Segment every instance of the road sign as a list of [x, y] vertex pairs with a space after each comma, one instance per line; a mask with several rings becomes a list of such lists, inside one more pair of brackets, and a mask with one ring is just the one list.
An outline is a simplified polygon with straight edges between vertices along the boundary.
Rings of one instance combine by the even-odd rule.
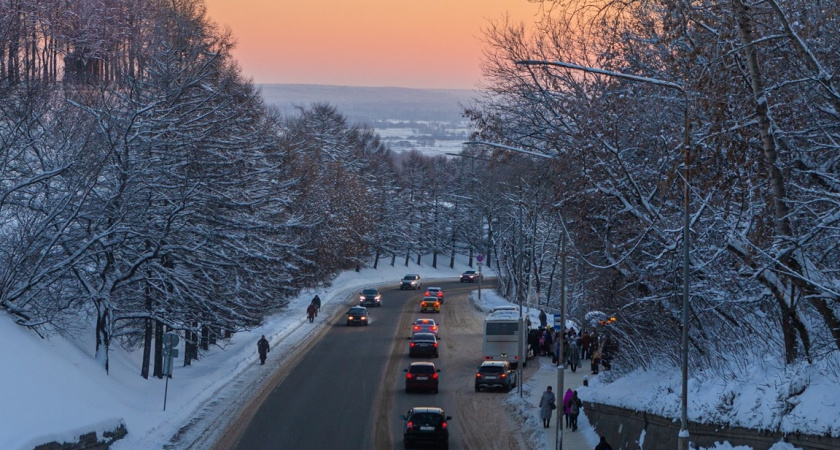
[[163, 346], [167, 348], [173, 348], [178, 346], [179, 342], [179, 336], [175, 333], [165, 333], [162, 340]]
[[476, 260], [478, 263], [482, 263], [484, 259], [484, 256], [482, 254], [478, 254], [476, 257]]

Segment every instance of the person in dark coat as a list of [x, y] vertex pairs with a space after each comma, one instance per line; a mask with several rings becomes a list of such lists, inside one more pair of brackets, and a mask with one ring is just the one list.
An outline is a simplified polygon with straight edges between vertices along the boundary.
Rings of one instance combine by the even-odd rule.
[[542, 328], [546, 328], [547, 326], [547, 316], [545, 312], [541, 310], [539, 315], [540, 327]]
[[550, 424], [551, 414], [552, 416], [552, 410], [556, 408], [556, 396], [552, 391], [552, 387], [548, 386], [546, 391], [542, 395], [538, 406], [540, 407], [540, 416], [543, 421], [544, 428], [548, 428]]
[[267, 353], [271, 350], [270, 349], [269, 343], [263, 334], [261, 338], [258, 341], [258, 352], [261, 366], [262, 364], [263, 366], [267, 357]]
[[310, 323], [314, 323], [314, 319], [317, 313], [317, 307], [313, 304], [312, 303], [308, 306], [307, 311], [307, 315]]
[[321, 301], [320, 296], [316, 295], [315, 296], [310, 303], [316, 307], [315, 313], [315, 317], [317, 317], [317, 315], [321, 307]]
[[576, 431], [578, 427], [577, 423], [579, 414], [582, 407], [582, 402], [578, 396], [577, 391], [573, 391], [573, 396], [569, 402], [569, 407], [570, 423], [572, 431]]
[[595, 450], [612, 450], [612, 448], [606, 441], [606, 440], [605, 436], [600, 436], [600, 440], [599, 444], [595, 447]]
[[581, 338], [581, 351], [582, 349], [581, 359], [587, 360], [590, 359], [590, 344], [591, 340], [589, 332], [585, 332]]

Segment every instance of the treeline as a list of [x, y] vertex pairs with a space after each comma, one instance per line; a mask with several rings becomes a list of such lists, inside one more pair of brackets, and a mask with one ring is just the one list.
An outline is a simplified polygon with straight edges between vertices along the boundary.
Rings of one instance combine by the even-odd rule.
[[481, 229], [477, 220], [452, 228], [453, 214], [467, 217], [468, 211], [444, 193], [452, 163], [412, 153], [400, 168], [372, 129], [352, 125], [329, 104], [313, 104], [286, 118], [266, 107], [250, 82], [243, 79], [231, 55], [232, 39], [210, 23], [199, 0], [50, 2], [19, 0], [0, 2], [0, 222], [0, 308], [18, 324], [43, 334], [84, 332], [95, 322], [96, 356], [108, 370], [108, 349], [115, 344], [143, 350], [142, 376], [162, 376], [161, 345], [163, 332], [174, 331], [186, 338], [185, 365], [212, 344], [222, 345], [230, 333], [255, 327], [302, 289], [328, 283], [340, 271], [377, 263], [386, 256], [393, 265], [427, 254], [460, 251], [477, 244]]
[[[819, 364], [837, 376], [840, 351], [840, 294], [839, 261], [840, 182], [840, 82], [834, 74], [840, 70], [840, 6], [830, 2], [786, 1], [613, 2], [553, 0], [533, 27], [499, 20], [487, 28], [486, 96], [467, 112], [479, 130], [475, 140], [489, 143], [482, 148], [510, 161], [530, 160], [542, 170], [523, 176], [506, 207], [517, 230], [492, 238], [503, 278], [526, 281], [528, 268], [537, 275], [536, 286], [547, 276], [556, 277], [562, 236], [568, 237], [568, 292], [571, 308], [599, 309], [619, 319], [608, 331], [620, 341], [624, 369], [660, 364], [679, 366], [683, 294], [683, 229], [689, 228], [690, 361], [693, 367], [737, 374], [750, 362], [793, 366]], [[542, 291], [541, 301], [558, 307], [557, 296]], [[500, 149], [499, 144], [537, 154], [548, 159]], [[503, 254], [516, 262], [506, 273]], [[521, 253], [503, 250], [519, 246]]]

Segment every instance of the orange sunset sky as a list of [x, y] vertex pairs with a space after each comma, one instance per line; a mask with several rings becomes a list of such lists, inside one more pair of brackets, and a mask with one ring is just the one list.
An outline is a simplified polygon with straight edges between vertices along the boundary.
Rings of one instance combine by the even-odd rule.
[[230, 28], [237, 43], [234, 54], [244, 74], [256, 83], [323, 84], [346, 86], [390, 86], [416, 88], [474, 89], [481, 77], [482, 29], [486, 28], [489, 20], [499, 20], [506, 12], [517, 22], [534, 23], [539, 4], [521, 0], [205, 0], [209, 17], [219, 25]]

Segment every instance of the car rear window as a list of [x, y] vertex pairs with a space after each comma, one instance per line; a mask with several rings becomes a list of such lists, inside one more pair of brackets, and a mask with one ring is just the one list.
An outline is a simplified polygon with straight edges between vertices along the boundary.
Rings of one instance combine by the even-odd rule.
[[482, 366], [479, 371], [483, 373], [499, 373], [503, 372], [503, 370], [501, 366]]
[[414, 365], [416, 366], [411, 366], [410, 371], [410, 372], [415, 373], [433, 373], [435, 372], [433, 367], [428, 365]]
[[441, 425], [442, 421], [442, 417], [438, 414], [430, 413], [417, 413], [412, 415], [411, 420], [416, 423], [423, 424], [433, 425], [437, 426]]
[[414, 336], [414, 341], [435, 341], [435, 338], [433, 334], [425, 333], [415, 333]]

